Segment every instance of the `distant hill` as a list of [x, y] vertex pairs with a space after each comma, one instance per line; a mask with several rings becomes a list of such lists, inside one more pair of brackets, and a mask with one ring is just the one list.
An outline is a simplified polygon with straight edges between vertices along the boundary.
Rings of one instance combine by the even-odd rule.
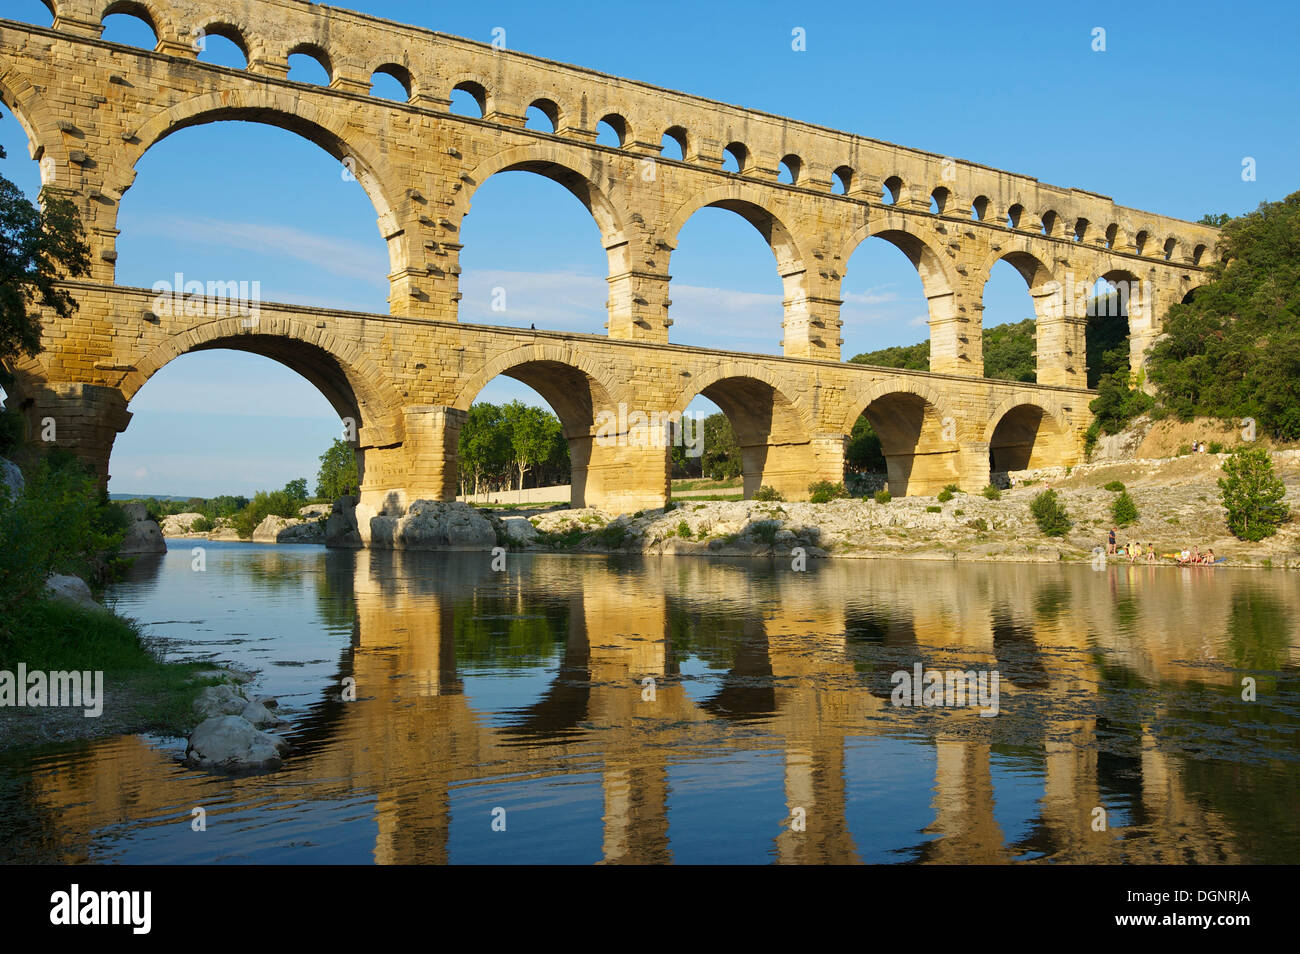
[[[1028, 319], [1021, 322], [996, 326], [984, 329], [983, 341], [984, 371], [987, 378], [1028, 382], [1034, 382], [1036, 378], [1035, 358], [1036, 332], [1034, 319]], [[897, 346], [860, 354], [851, 358], [851, 362], [875, 366], [914, 370], [929, 370], [929, 340], [908, 346]]]
[[139, 500], [152, 499], [163, 501], [185, 501], [193, 499], [193, 496], [177, 495], [152, 494], [132, 493], [109, 493], [109, 499], [115, 501]]

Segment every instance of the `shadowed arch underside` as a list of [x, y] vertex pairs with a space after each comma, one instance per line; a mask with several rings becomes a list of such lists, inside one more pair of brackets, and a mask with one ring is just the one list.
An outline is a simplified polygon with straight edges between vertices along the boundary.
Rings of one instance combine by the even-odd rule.
[[960, 461], [951, 419], [945, 417], [938, 407], [920, 394], [908, 392], [893, 392], [876, 397], [862, 412], [879, 438], [886, 462], [890, 494], [897, 496], [936, 494], [949, 483], [960, 483]]
[[1007, 411], [997, 422], [989, 441], [990, 472], [1002, 473], [1057, 464], [1064, 460], [1073, 459], [1073, 443], [1062, 427], [1042, 408], [1032, 404], [1021, 404]]

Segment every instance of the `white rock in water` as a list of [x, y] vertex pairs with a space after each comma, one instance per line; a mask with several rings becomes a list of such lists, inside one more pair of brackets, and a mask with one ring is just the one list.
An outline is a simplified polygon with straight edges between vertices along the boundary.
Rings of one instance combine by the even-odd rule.
[[252, 701], [245, 706], [240, 713], [241, 718], [258, 727], [276, 724], [282, 721], [260, 701]]
[[206, 687], [200, 691], [194, 703], [194, 709], [201, 719], [208, 719], [215, 716], [241, 714], [249, 703], [241, 691], [229, 684]]
[[323, 543], [325, 539], [325, 528], [321, 522], [314, 520], [308, 521], [272, 515], [268, 515], [254, 531], [252, 538], [253, 542], [286, 544], [301, 543]]
[[370, 544], [373, 548], [425, 550], [448, 548], [455, 549], [490, 549], [496, 545], [496, 534], [491, 522], [474, 508], [462, 503], [417, 500], [412, 502], [405, 516], [373, 516], [369, 518]]
[[19, 467], [6, 459], [0, 457], [0, 485], [8, 490], [10, 497], [17, 497], [23, 493], [25, 486], [25, 481]]
[[521, 517], [513, 517], [502, 520], [505, 533], [511, 542], [526, 545], [535, 542], [539, 535], [537, 529], [528, 519]]
[[120, 505], [128, 517], [128, 528], [119, 552], [124, 555], [135, 555], [153, 553], [161, 553], [166, 551], [166, 544], [160, 525], [149, 515], [144, 503], [127, 503]]
[[282, 757], [289, 749], [289, 744], [280, 736], [260, 731], [244, 718], [236, 715], [225, 715], [208, 718], [196, 728], [190, 737], [186, 755], [186, 762], [193, 767], [227, 770], [265, 769], [278, 768], [282, 763]]
[[75, 575], [53, 574], [47, 579], [45, 587], [46, 591], [53, 599], [63, 602], [88, 608], [103, 608], [95, 600], [87, 583]]

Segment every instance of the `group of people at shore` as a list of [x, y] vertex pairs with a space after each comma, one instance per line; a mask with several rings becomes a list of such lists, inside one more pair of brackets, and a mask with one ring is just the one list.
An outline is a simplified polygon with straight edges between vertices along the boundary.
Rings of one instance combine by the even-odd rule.
[[[1146, 543], [1145, 550], [1141, 543], [1130, 542], [1124, 545], [1117, 545], [1117, 529], [1112, 527], [1108, 533], [1107, 554], [1122, 558], [1126, 557], [1131, 564], [1143, 560], [1149, 563], [1157, 563], [1159, 556], [1153, 542]], [[1177, 553], [1164, 555], [1174, 558], [1179, 565], [1212, 565], [1217, 562], [1212, 548], [1207, 548], [1203, 554], [1198, 547], [1194, 546], [1190, 550], [1184, 549]]]

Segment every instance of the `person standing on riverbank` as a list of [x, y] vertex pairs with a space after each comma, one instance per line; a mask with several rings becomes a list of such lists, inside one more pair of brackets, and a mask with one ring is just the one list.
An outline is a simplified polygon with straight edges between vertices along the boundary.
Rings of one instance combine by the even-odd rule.
[[1107, 553], [1111, 555], [1116, 554], [1117, 538], [1117, 531], [1115, 527], [1112, 527], [1109, 532], [1108, 537], [1108, 546]]

